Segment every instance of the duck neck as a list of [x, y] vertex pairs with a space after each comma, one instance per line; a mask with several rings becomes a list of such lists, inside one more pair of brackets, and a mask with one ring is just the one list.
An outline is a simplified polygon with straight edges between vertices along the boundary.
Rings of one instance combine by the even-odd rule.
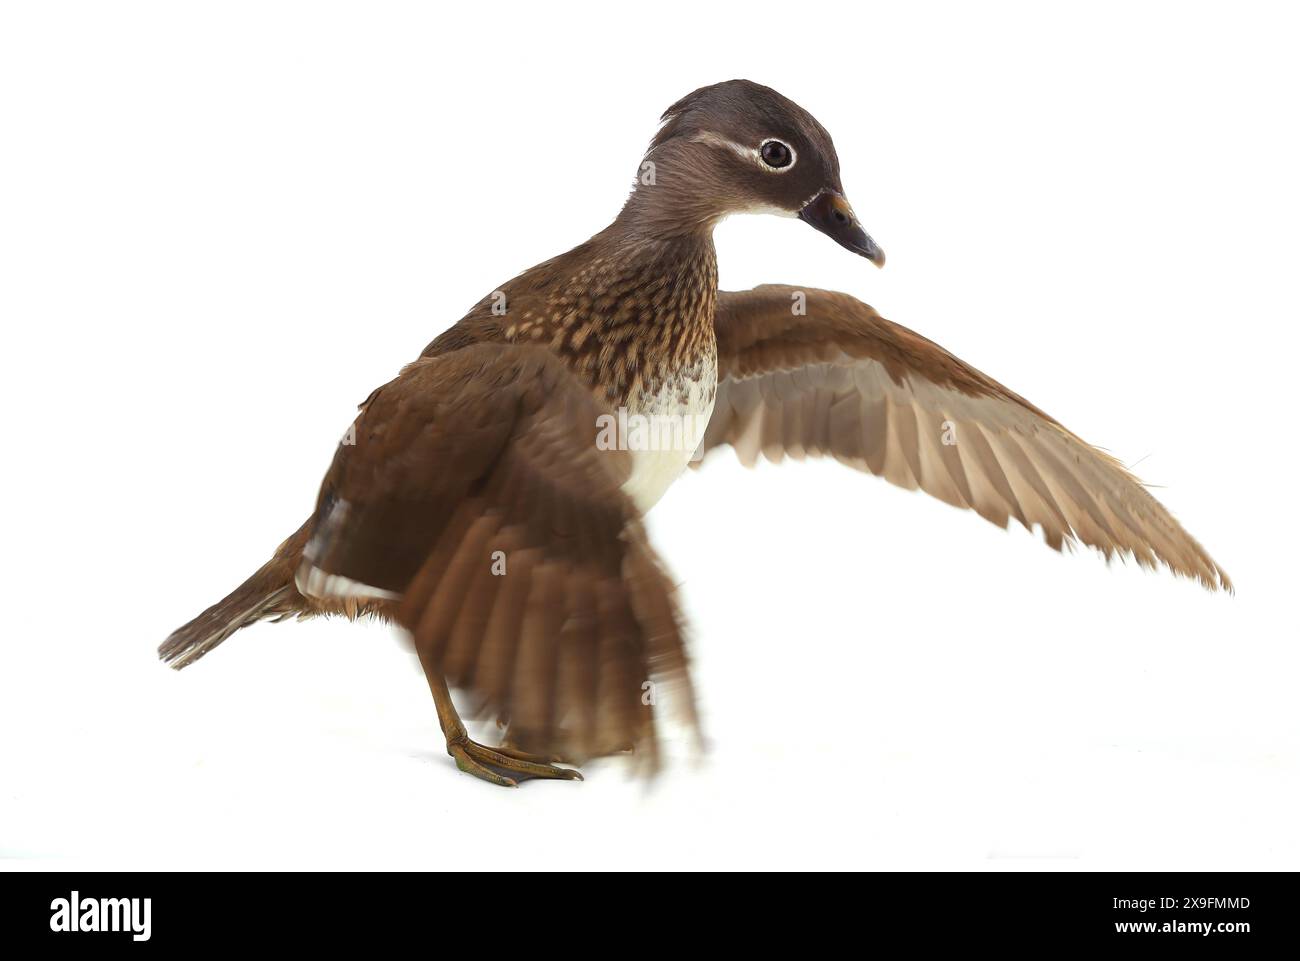
[[615, 221], [592, 241], [587, 267], [576, 272], [572, 286], [573, 308], [595, 344], [583, 344], [580, 352], [589, 358], [598, 357], [599, 377], [610, 403], [633, 405], [660, 390], [682, 371], [715, 364], [716, 350], [713, 323], [717, 292], [717, 264], [711, 229], [682, 230], [663, 227], [658, 216], [645, 218], [645, 209], [631, 199]]

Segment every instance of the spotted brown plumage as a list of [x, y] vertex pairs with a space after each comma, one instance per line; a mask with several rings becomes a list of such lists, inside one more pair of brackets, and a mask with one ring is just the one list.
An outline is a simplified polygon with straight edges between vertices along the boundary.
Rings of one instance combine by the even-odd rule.
[[680, 371], [701, 363], [712, 364], [715, 353], [712, 319], [717, 291], [717, 265], [711, 234], [695, 235], [671, 241], [625, 237], [630, 224], [623, 217], [608, 229], [569, 253], [523, 273], [480, 301], [461, 322], [435, 339], [421, 355], [430, 358], [474, 343], [497, 342], [542, 344], [564, 359], [569, 368], [612, 406], [633, 405], [658, 391]]
[[[167, 638], [159, 654], [179, 669], [203, 657], [236, 631], [260, 620], [334, 614], [392, 619], [409, 634], [432, 694], [448, 752], [462, 770], [505, 787], [527, 778], [577, 779], [565, 762], [630, 750], [645, 771], [657, 770], [665, 715], [674, 713], [698, 734], [683, 626], [672, 584], [640, 520], [699, 450], [733, 445], [744, 462], [821, 454], [976, 512], [1002, 527], [1013, 518], [1059, 547], [1076, 539], [1152, 567], [1161, 562], [1211, 588], [1231, 588], [1227, 576], [1122, 466], [1010, 391], [919, 335], [889, 322], [849, 295], [786, 286], [719, 293], [712, 230], [729, 213], [774, 212], [797, 217], [880, 267], [885, 259], [845, 199], [831, 136], [810, 114], [771, 89], [742, 80], [696, 90], [670, 107], [640, 166], [633, 191], [615, 221], [580, 246], [532, 268], [490, 292], [391, 381], [368, 396], [321, 484], [315, 511], [243, 585]], [[603, 424], [622, 416], [705, 422], [701, 438], [683, 432], [653, 446], [609, 442]], [[507, 739], [493, 748], [469, 738], [448, 688], [455, 687], [473, 716], [497, 720]]]

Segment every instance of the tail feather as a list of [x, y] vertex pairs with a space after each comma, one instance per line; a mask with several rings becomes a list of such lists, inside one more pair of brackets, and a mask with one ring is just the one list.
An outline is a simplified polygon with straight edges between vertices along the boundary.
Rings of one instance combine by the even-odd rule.
[[240, 629], [267, 618], [281, 619], [304, 612], [304, 600], [294, 584], [293, 577], [305, 542], [308, 524], [304, 526], [281, 545], [272, 559], [226, 597], [171, 634], [160, 646], [158, 652], [161, 659], [177, 670], [192, 664]]

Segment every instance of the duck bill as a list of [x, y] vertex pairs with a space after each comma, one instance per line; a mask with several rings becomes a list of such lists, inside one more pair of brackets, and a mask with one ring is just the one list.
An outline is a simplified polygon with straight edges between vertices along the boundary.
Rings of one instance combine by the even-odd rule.
[[833, 239], [842, 246], [866, 258], [878, 267], [884, 267], [885, 254], [863, 228], [845, 197], [836, 191], [825, 189], [800, 209], [799, 218]]

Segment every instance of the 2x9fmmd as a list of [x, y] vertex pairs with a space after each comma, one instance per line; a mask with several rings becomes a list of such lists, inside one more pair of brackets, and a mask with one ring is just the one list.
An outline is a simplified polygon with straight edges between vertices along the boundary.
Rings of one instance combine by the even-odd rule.
[[1207, 909], [1249, 909], [1251, 901], [1247, 897], [1228, 898], [1180, 898], [1162, 897], [1157, 899], [1113, 899], [1113, 908], [1121, 910], [1137, 910], [1142, 912], [1158, 909], [1168, 910], [1177, 908], [1181, 905], [1182, 910]]

